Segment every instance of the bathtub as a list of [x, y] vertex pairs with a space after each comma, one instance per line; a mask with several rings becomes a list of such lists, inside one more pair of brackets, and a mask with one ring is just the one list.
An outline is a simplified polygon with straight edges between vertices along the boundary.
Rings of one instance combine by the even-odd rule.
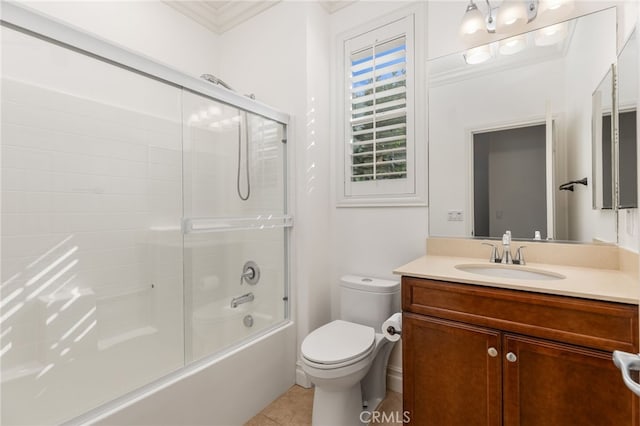
[[218, 354], [204, 358], [157, 381], [113, 401], [107, 405], [91, 411], [65, 424], [70, 425], [88, 424], [105, 425], [202, 425], [213, 426], [242, 425], [294, 384], [296, 352], [295, 343], [295, 324], [288, 320], [276, 326]]
[[192, 327], [191, 342], [186, 344], [191, 348], [191, 354], [187, 355], [188, 359], [195, 360], [200, 359], [210, 354], [221, 351], [239, 341], [244, 341], [266, 329], [274, 322], [273, 315], [261, 312], [253, 306], [255, 302], [240, 305], [235, 308], [231, 307], [231, 297], [215, 302], [209, 303], [194, 310], [192, 317]]

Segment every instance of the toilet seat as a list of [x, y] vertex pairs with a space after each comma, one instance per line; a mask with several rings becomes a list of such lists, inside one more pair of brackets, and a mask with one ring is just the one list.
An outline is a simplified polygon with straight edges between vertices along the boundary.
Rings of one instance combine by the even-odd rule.
[[315, 330], [306, 337], [301, 346], [301, 354], [307, 364], [320, 369], [331, 369], [353, 364], [370, 355], [375, 348], [375, 330], [371, 327], [340, 320], [335, 320]]

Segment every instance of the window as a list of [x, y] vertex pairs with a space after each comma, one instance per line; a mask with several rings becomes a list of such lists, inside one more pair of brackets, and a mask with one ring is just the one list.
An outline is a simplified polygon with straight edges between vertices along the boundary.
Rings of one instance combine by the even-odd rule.
[[406, 36], [402, 36], [368, 47], [363, 50], [351, 53], [350, 61], [351, 67], [350, 105], [351, 149], [351, 182], [360, 182], [384, 179], [405, 179], [407, 175], [406, 162], [406, 126], [407, 122], [406, 105]]
[[414, 41], [414, 15], [410, 15], [343, 40], [343, 64], [344, 112], [341, 117], [344, 122], [343, 147], [343, 187], [340, 192], [342, 204], [356, 204], [396, 202], [405, 198], [415, 202], [418, 197], [416, 181], [415, 80]]

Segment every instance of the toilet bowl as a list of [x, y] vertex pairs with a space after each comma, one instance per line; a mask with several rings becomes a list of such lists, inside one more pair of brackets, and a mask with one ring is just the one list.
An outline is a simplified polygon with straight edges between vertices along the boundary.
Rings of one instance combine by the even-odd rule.
[[381, 323], [399, 307], [399, 283], [395, 281], [380, 280], [354, 276], [344, 276], [341, 281], [341, 319], [333, 321], [311, 332], [304, 340], [301, 346], [302, 368], [315, 386], [312, 419], [313, 426], [347, 426], [363, 424], [361, 417], [362, 410], [374, 410], [384, 397], [386, 392], [386, 367], [393, 344], [380, 333]]

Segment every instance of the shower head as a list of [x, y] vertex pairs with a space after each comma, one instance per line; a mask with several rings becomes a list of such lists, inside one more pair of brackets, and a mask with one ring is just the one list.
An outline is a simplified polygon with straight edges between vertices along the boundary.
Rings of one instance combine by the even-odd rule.
[[222, 80], [215, 76], [210, 74], [202, 74], [201, 77], [202, 78], [214, 84], [220, 85], [229, 90], [235, 91], [235, 90]]
[[[246, 195], [242, 195], [240, 188], [241, 150], [241, 142], [243, 138], [242, 126], [242, 121], [238, 120], [238, 157], [237, 180], [237, 193], [241, 200], [245, 201], [249, 199], [251, 189], [249, 165], [249, 158], [248, 154], [249, 150], [249, 123], [247, 119], [247, 110], [240, 110], [244, 117], [245, 127], [244, 138], [246, 146], [246, 150], [247, 154], [246, 159], [246, 169], [247, 191]], [[201, 78], [216, 85], [220, 85], [229, 90], [237, 92], [222, 80], [215, 76], [210, 74], [202, 74]], [[255, 99], [255, 95], [253, 93], [248, 95], [244, 95], [251, 99]]]
[[[221, 79], [211, 74], [203, 74], [202, 73], [201, 78], [205, 79], [205, 80], [214, 84], [220, 85], [229, 90], [236, 92], [236, 90], [234, 89], [226, 83]], [[251, 94], [246, 94], [245, 96], [249, 97], [251, 99], [255, 100], [255, 96], [252, 92]]]

